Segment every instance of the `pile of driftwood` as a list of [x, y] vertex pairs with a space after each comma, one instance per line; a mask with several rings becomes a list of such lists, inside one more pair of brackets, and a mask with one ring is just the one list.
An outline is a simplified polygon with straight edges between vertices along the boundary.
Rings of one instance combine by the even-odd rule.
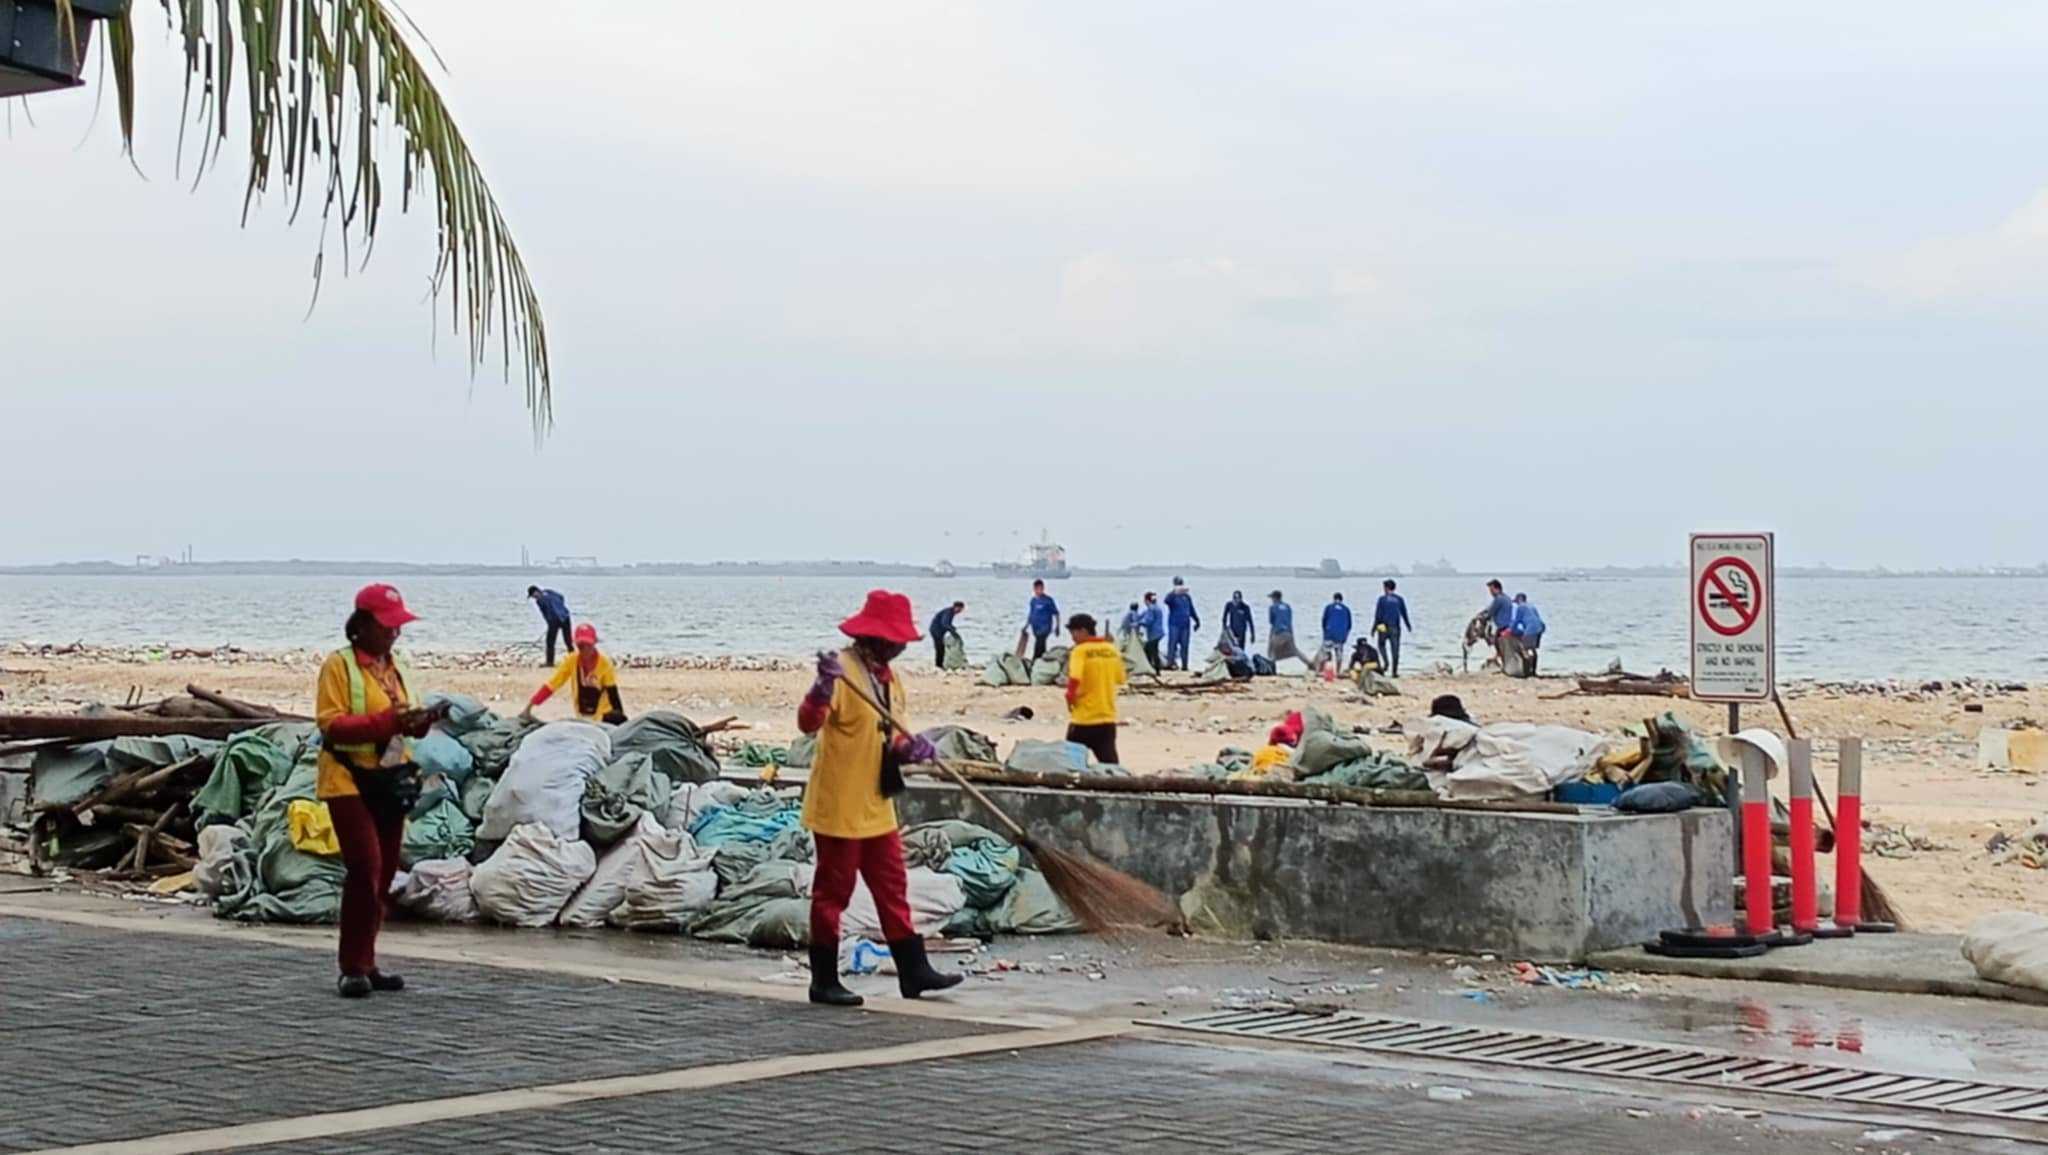
[[[196, 831], [190, 801], [212, 772], [213, 755], [199, 754], [159, 767], [143, 767], [114, 776], [85, 797], [72, 802], [40, 805], [32, 810], [26, 847], [9, 846], [26, 852], [34, 873], [47, 873], [53, 856], [67, 844], [115, 827], [128, 842], [100, 876], [112, 880], [143, 880], [182, 873], [196, 865]], [[146, 703], [135, 689], [122, 707], [77, 714], [0, 714], [0, 755], [36, 752], [120, 737], [158, 737], [173, 735], [218, 739], [267, 723], [306, 719], [188, 685], [186, 694]]]
[[1687, 679], [1668, 670], [1660, 670], [1655, 676], [1630, 673], [1614, 667], [1601, 676], [1577, 678], [1577, 689], [1563, 696], [1581, 695], [1604, 696], [1642, 696], [1690, 699], [1690, 687]]

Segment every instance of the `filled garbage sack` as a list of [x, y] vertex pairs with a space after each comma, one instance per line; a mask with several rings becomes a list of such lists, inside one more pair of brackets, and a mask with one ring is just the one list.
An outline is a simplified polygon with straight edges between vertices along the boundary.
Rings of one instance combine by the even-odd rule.
[[481, 914], [492, 921], [522, 927], [547, 926], [554, 921], [571, 897], [596, 871], [596, 855], [586, 842], [558, 837], [541, 823], [523, 823], [513, 828], [493, 855], [473, 870], [471, 888]]
[[[651, 815], [642, 813], [634, 826], [599, 859], [592, 875], [560, 910], [557, 921], [564, 927], [595, 927], [603, 924], [625, 900], [629, 891], [646, 867], [643, 851], [649, 849], [672, 858], [695, 854], [694, 844], [686, 833], [668, 828]], [[702, 869], [709, 871], [708, 857]]]
[[515, 826], [536, 822], [562, 840], [577, 840], [581, 823], [579, 808], [587, 785], [612, 759], [611, 737], [605, 728], [580, 721], [560, 721], [547, 724], [522, 739], [486, 805], [476, 837], [484, 843], [506, 839]]
[[2048, 991], [2048, 917], [2028, 912], [2007, 911], [1985, 916], [1972, 923], [1960, 947], [1964, 956], [1975, 968], [1980, 978], [1996, 982]]
[[394, 877], [391, 896], [397, 905], [418, 917], [435, 921], [462, 923], [479, 921], [481, 915], [472, 891], [473, 868], [467, 860], [459, 857], [418, 861], [409, 870]]
[[611, 756], [615, 758], [635, 753], [650, 754], [652, 769], [675, 783], [712, 781], [720, 776], [722, 768], [714, 752], [709, 748], [699, 727], [679, 712], [655, 709], [616, 728], [611, 734]]

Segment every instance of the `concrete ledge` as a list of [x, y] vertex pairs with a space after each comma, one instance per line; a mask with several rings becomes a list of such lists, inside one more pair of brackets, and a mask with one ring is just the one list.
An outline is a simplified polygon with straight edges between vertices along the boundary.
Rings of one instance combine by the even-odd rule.
[[[1362, 945], [1484, 953], [1546, 961], [1581, 961], [1591, 952], [1643, 941], [1665, 928], [1729, 921], [1732, 890], [1731, 824], [1726, 810], [1704, 809], [1673, 815], [1625, 816], [1602, 810], [1566, 814], [1340, 805], [1286, 799], [1107, 793], [995, 785], [985, 792], [1030, 831], [1053, 845], [1081, 849], [1170, 893], [1201, 933], [1244, 939], [1306, 939]], [[896, 804], [906, 824], [952, 817], [989, 824], [979, 806], [953, 785], [916, 780]]]
[[1941, 934], [1901, 933], [1815, 941], [1805, 946], [1780, 948], [1750, 959], [1692, 959], [1659, 957], [1637, 947], [1593, 953], [1586, 962], [1609, 970], [1722, 979], [1798, 984], [1887, 993], [1923, 994], [1988, 999], [2048, 1006], [2048, 992], [1982, 980], [1960, 952], [1961, 936]]

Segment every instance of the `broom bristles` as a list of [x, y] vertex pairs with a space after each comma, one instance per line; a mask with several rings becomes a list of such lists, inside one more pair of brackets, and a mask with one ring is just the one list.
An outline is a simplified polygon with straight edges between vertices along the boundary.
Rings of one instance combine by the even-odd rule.
[[1140, 880], [1083, 855], [1032, 844], [1029, 848], [1049, 887], [1089, 931], [1098, 933], [1131, 928], [1177, 928], [1182, 921], [1178, 906], [1161, 891]]

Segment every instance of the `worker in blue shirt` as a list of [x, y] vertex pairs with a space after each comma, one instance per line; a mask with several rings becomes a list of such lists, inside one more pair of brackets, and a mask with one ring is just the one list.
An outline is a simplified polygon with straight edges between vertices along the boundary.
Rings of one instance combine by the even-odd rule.
[[928, 633], [934, 645], [936, 669], [944, 670], [947, 641], [959, 637], [955, 622], [958, 616], [966, 612], [966, 602], [956, 600], [935, 614], [929, 624]]
[[1144, 607], [1141, 614], [1141, 621], [1144, 637], [1144, 647], [1149, 661], [1155, 670], [1163, 669], [1160, 645], [1166, 635], [1167, 623], [1166, 611], [1159, 603], [1156, 592], [1148, 591], [1143, 596]]
[[1284, 599], [1282, 591], [1276, 589], [1270, 593], [1268, 657], [1276, 664], [1284, 658], [1293, 657], [1307, 663], [1308, 659], [1299, 650], [1294, 640], [1292, 609]]
[[562, 593], [530, 585], [526, 595], [535, 602], [546, 627], [544, 667], [553, 667], [556, 663], [556, 638], [558, 631], [565, 649], [571, 645], [572, 627], [571, 616]]
[[1412, 631], [1404, 598], [1396, 592], [1397, 584], [1393, 579], [1383, 581], [1383, 593], [1376, 603], [1374, 617], [1374, 630], [1381, 667], [1389, 677], [1399, 677], [1399, 670], [1401, 636], [1404, 630]]
[[1185, 670], [1189, 669], [1192, 632], [1200, 628], [1201, 622], [1192, 597], [1181, 577], [1174, 577], [1171, 590], [1165, 600], [1169, 629], [1167, 659], [1170, 668]]
[[1514, 597], [1510, 633], [1522, 656], [1523, 677], [1535, 677], [1540, 645], [1546, 626], [1536, 606], [1528, 602], [1526, 594], [1518, 592]]
[[1027, 627], [1033, 639], [1032, 661], [1044, 656], [1049, 636], [1057, 626], [1059, 619], [1059, 611], [1055, 600], [1046, 593], [1043, 579], [1034, 581], [1032, 586], [1033, 594], [1029, 602]]
[[1225, 632], [1229, 634], [1240, 649], [1245, 649], [1256, 637], [1251, 608], [1244, 598], [1241, 590], [1234, 590], [1223, 611], [1223, 624]]
[[1126, 635], [1142, 633], [1145, 622], [1145, 612], [1141, 607], [1140, 603], [1134, 602], [1129, 604], [1128, 610], [1121, 620], [1119, 634], [1120, 638]]
[[1344, 602], [1342, 592], [1336, 592], [1322, 613], [1322, 646], [1318, 656], [1318, 662], [1335, 661], [1341, 662], [1346, 645], [1353, 628], [1353, 617], [1350, 609]]
[[1504, 592], [1501, 581], [1495, 579], [1486, 584], [1491, 597], [1487, 607], [1481, 612], [1488, 617], [1491, 634], [1503, 671], [1509, 668], [1509, 657], [1512, 650], [1512, 628], [1514, 612], [1513, 602]]

